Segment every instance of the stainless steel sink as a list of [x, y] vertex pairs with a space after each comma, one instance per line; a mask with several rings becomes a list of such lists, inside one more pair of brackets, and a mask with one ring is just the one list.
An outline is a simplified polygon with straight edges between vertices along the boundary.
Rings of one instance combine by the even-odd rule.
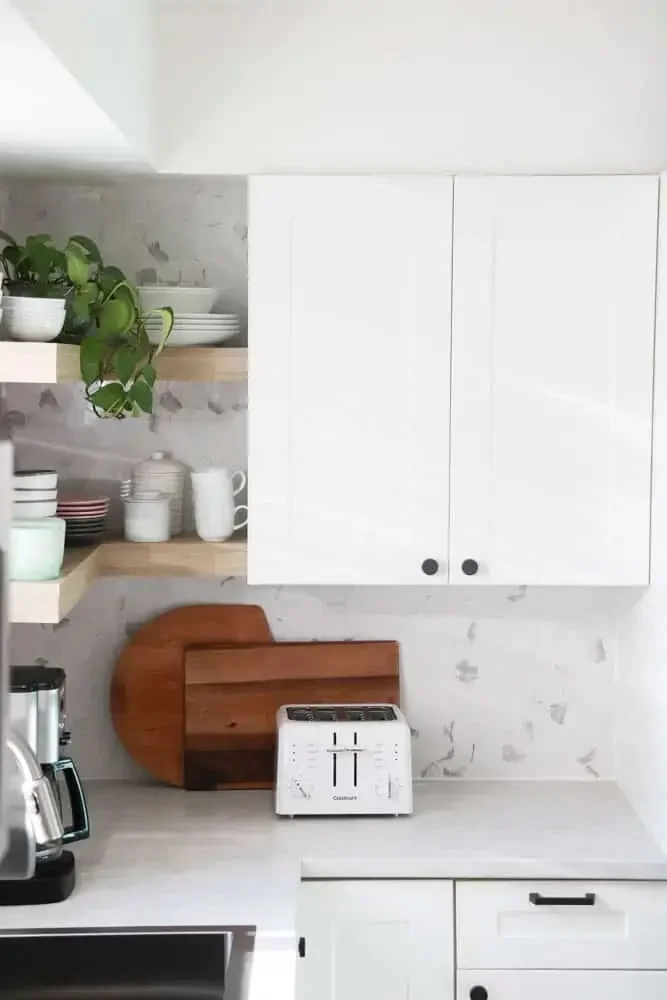
[[225, 992], [226, 981], [235, 997], [243, 995], [231, 981], [236, 978], [231, 962], [228, 975], [227, 962], [235, 936], [222, 931], [150, 933], [139, 932], [51, 934], [0, 937], [0, 1000], [146, 1000], [228, 1000], [229, 994]]

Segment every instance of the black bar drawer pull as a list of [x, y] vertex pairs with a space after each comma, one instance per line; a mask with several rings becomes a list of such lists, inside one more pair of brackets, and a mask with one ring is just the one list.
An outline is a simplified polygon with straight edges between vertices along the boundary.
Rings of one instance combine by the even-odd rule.
[[529, 899], [530, 903], [537, 906], [594, 906], [596, 901], [596, 897], [595, 893], [587, 893], [582, 896], [576, 897], [553, 897], [543, 896], [539, 893], [529, 893]]

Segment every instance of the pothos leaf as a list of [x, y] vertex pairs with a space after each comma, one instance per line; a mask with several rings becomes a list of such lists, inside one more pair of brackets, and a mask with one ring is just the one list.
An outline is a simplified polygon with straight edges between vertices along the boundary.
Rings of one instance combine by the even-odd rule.
[[117, 382], [113, 382], [104, 385], [91, 394], [89, 398], [91, 403], [98, 409], [104, 411], [107, 416], [116, 416], [117, 412], [122, 410], [126, 397], [125, 391], [122, 385]]
[[136, 365], [136, 353], [130, 346], [122, 346], [113, 354], [113, 365], [120, 381], [124, 386], [129, 382], [134, 373]]
[[89, 272], [89, 266], [86, 257], [78, 250], [69, 248], [65, 250], [65, 258], [67, 275], [71, 282], [80, 289], [88, 283]]
[[105, 302], [100, 311], [97, 319], [100, 335], [108, 335], [123, 334], [132, 326], [135, 316], [135, 311], [130, 303], [121, 299], [113, 299]]
[[174, 313], [172, 307], [163, 307], [151, 310], [151, 315], [159, 315], [162, 320], [162, 327], [160, 339], [153, 356], [157, 356], [164, 348], [170, 335], [174, 322]]
[[153, 390], [145, 381], [139, 380], [133, 384], [130, 394], [133, 401], [136, 402], [143, 412], [147, 414], [152, 413], [153, 407]]
[[81, 248], [84, 252], [93, 262], [102, 267], [103, 263], [100, 252], [95, 242], [91, 239], [83, 235], [76, 235], [69, 238], [68, 247], [73, 246]]
[[94, 337], [85, 337], [81, 344], [80, 351], [80, 366], [82, 378], [84, 382], [87, 386], [95, 382], [100, 378], [101, 370], [101, 366], [105, 353], [105, 345]]

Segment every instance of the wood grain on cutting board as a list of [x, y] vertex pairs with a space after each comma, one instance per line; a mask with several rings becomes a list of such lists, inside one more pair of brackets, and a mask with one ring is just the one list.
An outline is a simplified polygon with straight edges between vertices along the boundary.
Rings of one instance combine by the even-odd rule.
[[199, 605], [181, 607], [162, 614], [138, 629], [126, 645], [115, 667], [111, 687], [111, 712], [114, 728], [129, 754], [156, 779], [182, 787], [184, 783], [184, 696], [185, 680], [184, 651], [188, 644], [220, 645], [227, 643], [271, 643], [273, 638], [263, 608], [250, 605]]
[[338, 643], [277, 643], [263, 647], [191, 648], [185, 652], [185, 718], [184, 773], [185, 787], [195, 789], [218, 788], [269, 788], [273, 786], [276, 735], [275, 722], [277, 709], [285, 703], [358, 702], [399, 702], [399, 661], [398, 644], [394, 642], [342, 642]]

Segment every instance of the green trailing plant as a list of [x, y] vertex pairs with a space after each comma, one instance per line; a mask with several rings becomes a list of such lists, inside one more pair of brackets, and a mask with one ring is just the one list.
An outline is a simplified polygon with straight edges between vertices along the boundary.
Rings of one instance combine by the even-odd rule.
[[[68, 318], [63, 339], [80, 339], [80, 366], [86, 397], [99, 417], [119, 419], [153, 413], [153, 389], [156, 377], [154, 362], [165, 346], [173, 325], [173, 311], [168, 306], [145, 314], [140, 307], [138, 290], [118, 267], [104, 264], [99, 249], [93, 240], [80, 235], [70, 237], [64, 249], [60, 251], [46, 233], [28, 237], [21, 247], [10, 235], [0, 231], [0, 236], [7, 244], [0, 257], [9, 289], [15, 294], [31, 294], [43, 297], [66, 297]], [[146, 330], [147, 315], [161, 315], [162, 329], [159, 344], [151, 343]]]
[[24, 245], [20, 245], [10, 234], [0, 230], [0, 239], [6, 244], [0, 255], [5, 287], [11, 295], [41, 298], [71, 298], [77, 282], [88, 280], [88, 262], [81, 249], [70, 241], [63, 251], [57, 248], [48, 234], [39, 234], [28, 236]]

